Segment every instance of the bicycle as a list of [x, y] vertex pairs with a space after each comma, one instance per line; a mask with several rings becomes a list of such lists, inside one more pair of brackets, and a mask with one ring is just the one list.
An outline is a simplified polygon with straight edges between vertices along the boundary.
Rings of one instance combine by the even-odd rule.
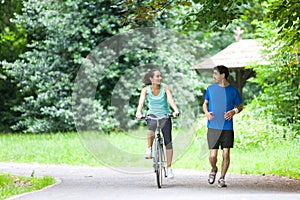
[[176, 118], [171, 114], [170, 114], [163, 116], [164, 117], [157, 118], [149, 116], [144, 116], [140, 119], [146, 120], [148, 119], [155, 120], [157, 123], [155, 134], [154, 145], [154, 151], [153, 162], [154, 172], [156, 173], [156, 177], [157, 183], [158, 188], [161, 188], [162, 184], [163, 176], [163, 171], [164, 173], [164, 177], [167, 177], [166, 172], [165, 163], [166, 163], [164, 147], [163, 142], [163, 137], [161, 137], [161, 133], [162, 123], [160, 125], [160, 122], [165, 122], [167, 119], [172, 118]]

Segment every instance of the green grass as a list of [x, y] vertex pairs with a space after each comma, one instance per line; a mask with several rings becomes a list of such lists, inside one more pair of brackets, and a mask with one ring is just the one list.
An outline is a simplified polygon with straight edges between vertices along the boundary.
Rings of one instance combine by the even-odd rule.
[[[113, 147], [119, 150], [124, 150], [128, 155], [123, 156], [117, 151], [106, 149], [101, 150], [101, 145], [98, 146], [100, 158], [96, 159], [84, 146], [82, 141], [77, 133], [59, 134], [2, 134], [0, 137], [0, 144], [1, 148], [0, 157], [1, 162], [39, 163], [50, 164], [63, 164], [76, 165], [99, 166], [103, 165], [139, 167], [151, 167], [151, 164], [143, 159], [143, 155], [146, 145], [145, 130], [139, 130], [131, 133], [114, 133], [109, 135], [105, 135], [107, 141], [112, 144], [109, 148]], [[229, 169], [230, 173], [255, 174], [271, 174], [285, 176], [300, 179], [299, 165], [300, 161], [300, 144], [298, 140], [283, 140], [281, 141], [269, 142], [263, 146], [255, 146], [244, 148], [233, 148], [231, 152], [231, 165]], [[210, 167], [208, 161], [208, 151], [206, 145], [205, 128], [203, 130], [193, 138], [192, 142], [185, 151], [180, 152], [181, 154], [175, 157], [173, 166], [176, 168], [185, 168], [209, 171]], [[174, 131], [174, 140], [178, 134], [180, 130]], [[220, 151], [218, 164], [221, 165], [221, 153]], [[174, 143], [175, 156], [178, 151]], [[141, 137], [134, 137], [137, 135]], [[134, 156], [127, 156], [132, 154]]]
[[15, 176], [8, 174], [0, 174], [0, 199], [5, 199], [12, 196], [32, 191], [41, 189], [45, 187], [54, 183], [56, 183], [55, 182], [54, 178], [48, 176], [40, 178], [35, 177], [31, 177]]
[[263, 175], [266, 174], [277, 175], [295, 178], [300, 179], [300, 170], [299, 166], [300, 160], [300, 142], [285, 141], [281, 141], [281, 144], [273, 143], [269, 144], [266, 148], [256, 148], [245, 150], [235, 149], [237, 150], [233, 151], [232, 158], [233, 161], [231, 166], [231, 170], [236, 173], [245, 174], [259, 174]]
[[0, 134], [0, 149], [1, 147], [0, 156], [0, 161], [5, 162], [33, 163], [56, 164], [84, 165], [97, 165], [93, 157], [84, 147], [77, 133], [70, 133], [66, 134], [59, 133], [55, 134]]
[[[38, 163], [45, 164], [61, 164], [95, 166], [113, 166], [136, 167], [152, 167], [151, 159], [147, 161], [142, 157], [147, 146], [146, 129], [141, 127], [139, 130], [106, 134], [102, 134], [95, 132], [77, 133], [37, 134], [0, 134], [0, 162]], [[299, 166], [300, 160], [300, 144], [299, 133], [293, 132], [288, 128], [276, 125], [272, 123], [270, 118], [261, 116], [250, 109], [246, 109], [240, 114], [235, 117], [235, 147], [231, 151], [231, 163], [228, 173], [267, 175], [277, 175], [300, 179], [300, 170]], [[178, 129], [174, 128], [173, 134], [174, 150], [174, 155], [173, 168], [179, 168], [194, 169], [204, 171], [210, 171], [210, 166], [208, 160], [208, 152], [206, 138], [206, 118], [200, 118], [196, 124], [185, 129]], [[1, 197], [11, 190], [13, 194], [19, 193], [14, 189], [6, 189], [1, 185]], [[9, 186], [9, 181], [13, 180], [10, 175], [6, 175], [6, 179], [1, 178], [1, 183]], [[218, 166], [221, 169], [221, 151], [219, 151]], [[27, 187], [28, 190], [35, 190], [38, 188]], [[45, 186], [51, 182], [45, 179]], [[21, 193], [26, 191], [20, 188]], [[39, 187], [43, 187], [42, 183]]]

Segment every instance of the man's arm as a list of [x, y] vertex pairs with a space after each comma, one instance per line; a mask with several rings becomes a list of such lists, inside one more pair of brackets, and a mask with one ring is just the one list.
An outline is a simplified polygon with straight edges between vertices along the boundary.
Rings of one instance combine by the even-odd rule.
[[236, 113], [234, 114], [240, 113], [243, 109], [243, 105], [241, 103], [240, 105], [236, 107], [238, 109]]
[[208, 102], [209, 104], [208, 100], [205, 100], [202, 106], [203, 110], [203, 111], [205, 114], [208, 120], [212, 120], [214, 117], [213, 118], [213, 113], [212, 112], [208, 112]]
[[237, 114], [243, 110], [243, 105], [241, 104], [238, 106], [237, 106], [233, 109], [226, 112], [225, 111], [224, 118], [227, 120], [233, 119], [231, 118], [236, 114]]

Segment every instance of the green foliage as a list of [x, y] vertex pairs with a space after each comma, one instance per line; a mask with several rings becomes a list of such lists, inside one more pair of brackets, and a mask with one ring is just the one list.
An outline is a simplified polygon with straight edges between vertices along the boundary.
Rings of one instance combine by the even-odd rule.
[[[17, 97], [18, 101], [13, 107], [14, 111], [21, 114], [12, 128], [17, 131], [36, 133], [66, 131], [75, 130], [74, 114], [72, 107], [75, 103], [75, 110], [80, 111], [75, 119], [82, 118], [79, 126], [83, 125], [91, 129], [99, 129], [107, 132], [119, 125], [112, 117], [116, 109], [112, 108], [111, 101], [112, 96], [116, 96], [125, 101], [131, 101], [130, 105], [119, 108], [123, 113], [123, 120], [126, 121], [133, 116], [134, 110], [138, 101], [139, 91], [118, 94], [113, 92], [117, 83], [123, 83], [129, 88], [133, 86], [137, 89], [137, 84], [133, 81], [122, 80], [121, 77], [136, 77], [140, 80], [145, 71], [152, 66], [156, 66], [167, 76], [165, 82], [175, 88], [174, 95], [182, 96], [182, 94], [193, 96], [193, 87], [197, 82], [196, 78], [191, 88], [185, 80], [195, 76], [195, 72], [188, 69], [189, 63], [199, 51], [196, 43], [191, 42], [187, 38], [183, 38], [180, 44], [176, 44], [178, 39], [177, 35], [156, 35], [157, 39], [151, 38], [151, 35], [146, 36], [141, 33], [140, 38], [145, 38], [140, 41], [132, 40], [123, 46], [115, 41], [107, 45], [113, 52], [107, 52], [100, 47], [108, 39], [126, 29], [122, 24], [120, 8], [115, 1], [88, 1], [84, 0], [72, 1], [59, 1], [53, 2], [32, 0], [23, 3], [23, 15], [17, 15], [14, 22], [25, 28], [28, 35], [27, 51], [14, 63], [2, 62], [7, 74], [18, 89]], [[93, 93], [93, 87], [98, 86], [93, 98], [82, 98], [79, 105], [71, 97], [74, 87], [74, 81], [80, 67], [88, 65], [89, 58], [95, 58], [98, 62], [87, 74], [77, 95], [86, 97]], [[151, 47], [151, 44], [143, 44], [144, 40], [157, 42], [161, 47]], [[98, 54], [103, 50], [108, 56], [105, 61], [101, 59], [103, 55]], [[172, 45], [179, 45], [179, 50], [174, 47], [172, 52], [168, 48]], [[182, 104], [187, 106], [190, 104], [182, 100]], [[165, 26], [157, 22], [159, 28]], [[139, 46], [141, 50], [136, 50], [134, 46]], [[111, 61], [115, 54], [117, 59]], [[152, 65], [149, 67], [139, 67], [139, 66]], [[179, 80], [177, 82], [171, 81], [175, 79]], [[184, 82], [185, 86], [179, 86]], [[88, 59], [83, 59], [88, 55]], [[192, 103], [193, 98], [189, 98]], [[85, 116], [80, 115], [85, 112]]]
[[[98, 85], [96, 96], [101, 94], [105, 97], [101, 99], [106, 110], [110, 104], [115, 108], [116, 114], [115, 116], [118, 120], [120, 128], [127, 129], [134, 125], [129, 119], [135, 117], [136, 108], [138, 103], [140, 92], [143, 87], [141, 80], [146, 71], [154, 68], [160, 70], [162, 74], [164, 83], [170, 85], [176, 102], [178, 106], [184, 113], [188, 114], [197, 112], [198, 108], [194, 107], [197, 99], [195, 97], [200, 91], [194, 87], [200, 88], [199, 80], [194, 71], [189, 70], [190, 63], [188, 62], [195, 60], [194, 56], [199, 50], [198, 43], [172, 30], [144, 28], [129, 32], [117, 36], [122, 39], [116, 45], [113, 38], [107, 42], [110, 44], [102, 44], [91, 54], [89, 59], [86, 63], [85, 75], [89, 74], [90, 79], [87, 82], [84, 77], [76, 90], [76, 96], [81, 96], [85, 97], [94, 96], [91, 92], [96, 85], [99, 78], [103, 82], [110, 82], [110, 87], [103, 87], [103, 85]], [[92, 113], [89, 113], [87, 107], [91, 107], [92, 103], [86, 98], [83, 103], [87, 106], [83, 106], [78, 103], [76, 107], [76, 113], [79, 113], [78, 118], [82, 116], [80, 113], [85, 113], [88, 117], [93, 117]], [[101, 60], [100, 53], [109, 55], [106, 60]], [[93, 129], [94, 125], [85, 120], [88, 127]], [[108, 52], [102, 50], [108, 45]], [[81, 128], [84, 128], [85, 123], [81, 123]], [[146, 112], [146, 105], [144, 108], [144, 115]], [[115, 60], [111, 57], [119, 57]]]
[[17, 91], [15, 85], [11, 83], [11, 79], [5, 72], [2, 67], [1, 61], [3, 60], [12, 61], [16, 60], [19, 54], [23, 53], [25, 50], [27, 41], [27, 37], [25, 29], [21, 27], [17, 24], [11, 23], [11, 19], [14, 17], [14, 13], [21, 13], [22, 4], [21, 1], [13, 0], [4, 0], [0, 2], [0, 58], [0, 94], [1, 92], [0, 101], [0, 108], [1, 112], [0, 125], [0, 130], [7, 132], [11, 131], [10, 126], [14, 124], [18, 115], [18, 113], [11, 111], [10, 107], [18, 101], [16, 97]]
[[[299, 125], [300, 119], [299, 107], [300, 95], [299, 91], [300, 87], [299, 54], [299, 48], [296, 46], [288, 46], [289, 41], [283, 40], [280, 41], [276, 40], [277, 31], [276, 24], [268, 23], [270, 24], [261, 24], [261, 28], [259, 34], [264, 34], [266, 54], [271, 55], [270, 61], [272, 61], [271, 65], [265, 66], [253, 66], [253, 68], [257, 74], [257, 77], [253, 81], [260, 84], [263, 89], [263, 92], [259, 98], [258, 103], [264, 107], [264, 112], [273, 116], [272, 121], [276, 123], [290, 127], [297, 131], [300, 127]], [[300, 133], [296, 131], [295, 135]]]
[[[293, 126], [296, 131], [299, 123], [299, 69], [298, 58], [299, 50], [297, 30], [299, 25], [299, 14], [295, 11], [299, 3], [292, 1], [271, 1], [255, 0], [250, 2], [242, 0], [228, 1], [182, 1], [152, 0], [147, 2], [133, 1], [78, 0], [74, 1], [44, 1], [31, 0], [22, 2], [10, 0], [1, 2], [0, 13], [0, 43], [6, 48], [1, 48], [1, 58], [3, 67], [0, 71], [0, 89], [3, 94], [0, 100], [2, 130], [8, 131], [8, 125], [16, 131], [40, 133], [44, 132], [75, 131], [73, 107], [75, 103], [71, 97], [74, 87], [74, 81], [79, 69], [89, 59], [84, 59], [100, 44], [113, 36], [123, 32], [129, 28], [127, 24], [137, 27], [176, 28], [187, 35], [186, 43], [181, 42], [176, 50], [172, 52], [172, 45], [178, 43], [177, 36], [171, 37], [162, 36], [157, 39], [152, 38], [154, 43], [166, 45], [159, 48], [152, 48], [146, 45], [138, 51], [130, 51], [130, 47], [143, 44], [142, 40], [136, 43], [132, 41], [128, 42], [129, 51], [112, 52], [111, 57], [120, 52], [118, 58], [109, 63], [102, 63], [97, 72], [83, 80], [84, 85], [96, 86], [95, 99], [82, 99], [83, 103], [80, 108], [74, 108], [86, 112], [90, 107], [97, 112], [85, 115], [85, 122], [94, 121], [90, 128], [108, 131], [124, 124], [126, 120], [133, 116], [141, 87], [140, 83], [129, 81], [132, 77], [140, 79], [148, 68], [159, 68], [166, 77], [163, 81], [170, 85], [174, 92], [175, 100], [178, 100], [179, 107], [187, 113], [197, 113], [199, 104], [193, 98], [200, 99], [207, 80], [198, 77], [187, 68], [192, 65], [191, 61], [198, 61], [221, 50], [234, 40], [229, 32], [239, 24], [244, 31], [245, 36], [250, 38], [257, 37], [269, 38], [272, 44], [282, 39], [281, 45], [287, 48], [277, 48], [273, 66], [255, 68], [258, 76], [255, 82], [260, 84], [265, 92], [259, 101], [266, 106], [268, 112], [275, 113], [274, 119], [277, 123]], [[271, 28], [280, 34], [269, 34], [269, 28], [261, 32], [256, 36], [252, 34], [258, 26], [265, 26], [269, 25], [269, 19], [275, 20]], [[119, 98], [123, 102], [130, 102], [121, 108], [117, 106], [112, 106], [112, 101], [114, 96]], [[117, 121], [113, 117], [114, 113], [120, 111], [127, 114]], [[128, 88], [136, 88], [125, 94], [121, 92], [125, 89], [114, 87], [122, 84]], [[120, 44], [111, 43], [114, 50], [124, 47]], [[252, 86], [247, 88], [247, 94], [251, 95], [254, 90]], [[9, 22], [15, 11], [17, 13], [13, 23]], [[90, 86], [81, 89], [91, 93]], [[189, 100], [185, 100], [189, 95], [193, 97]], [[202, 43], [191, 42], [198, 40]], [[292, 17], [287, 17], [290, 12]]]
[[123, 16], [122, 14], [124, 24], [131, 24], [131, 27], [134, 28], [140, 27], [143, 24], [148, 24], [148, 25], [158, 19], [162, 19], [166, 17], [166, 11], [172, 9], [176, 9], [180, 6], [188, 7], [192, 5], [192, 2], [187, 0], [178, 0], [174, 1], [164, 0], [139, 1], [128, 0], [125, 2], [124, 0], [123, 2], [119, 4], [120, 8], [124, 11]]
[[299, 48], [300, 34], [299, 35], [300, 23], [300, 15], [299, 11], [300, 3], [298, 0], [278, 0], [276, 1], [271, 1], [270, 5], [269, 6], [270, 11], [266, 17], [266, 21], [269, 20], [276, 22], [276, 26], [278, 27], [276, 36], [277, 40], [282, 40], [286, 41], [287, 45], [297, 46], [297, 48]]
[[268, 114], [264, 113], [264, 107], [258, 106], [258, 103], [253, 100], [252, 104], [248, 104], [244, 110], [239, 114], [234, 117], [235, 141], [235, 145], [237, 148], [244, 149], [258, 148], [258, 147], [263, 149], [268, 147], [270, 143], [279, 145], [283, 141], [294, 141], [297, 131], [288, 126], [284, 126], [273, 123], [273, 117], [269, 112]]
[[124, 18], [124, 23], [129, 23], [134, 27], [138, 27], [142, 24], [150, 21], [154, 18], [163, 17], [161, 18], [171, 17], [170, 12], [181, 13], [177, 10], [183, 10], [182, 15], [176, 16], [177, 20], [176, 25], [181, 24], [183, 29], [194, 30], [209, 30], [216, 31], [223, 30], [231, 24], [240, 24], [246, 32], [250, 29], [250, 33], [254, 29], [253, 25], [250, 25], [251, 21], [255, 19], [263, 19], [264, 14], [264, 9], [266, 5], [262, 0], [247, 1], [239, 0], [232, 1], [222, 0], [215, 0], [211, 1], [203, 0], [169, 1], [167, 0], [152, 0], [145, 3], [130, 1], [128, 1], [122, 5], [126, 11], [123, 16]]
[[117, 33], [121, 26], [117, 11], [111, 6], [116, 3], [112, 1], [84, 1], [80, 0], [76, 1], [42, 1], [30, 0], [23, 3], [23, 15], [16, 15], [15, 23], [26, 29], [28, 36], [28, 41], [27, 50], [24, 54], [20, 55], [20, 59], [13, 63], [3, 62], [4, 67], [9, 77], [11, 77], [18, 90], [18, 96], [19, 102], [13, 109], [21, 114], [17, 122], [13, 127], [14, 131], [33, 132], [49, 132], [74, 130], [73, 115], [71, 111], [72, 102], [71, 98], [72, 88], [72, 83], [82, 62], [82, 58], [88, 55], [91, 50], [100, 42], [106, 38]]
[[[263, 6], [260, 0], [250, 1], [237, 0], [233, 1], [221, 0], [222, 1], [216, 0], [211, 1], [203, 0], [205, 1], [199, 0], [194, 1], [195, 4], [186, 17], [184, 23], [186, 26], [190, 26], [192, 24], [196, 25], [197, 29], [207, 29], [215, 31], [219, 30], [223, 30], [231, 24], [241, 24], [243, 29], [248, 26], [250, 29], [254, 28], [246, 24], [250, 22], [254, 19], [261, 19], [263, 15]], [[255, 13], [255, 15], [252, 14]]]

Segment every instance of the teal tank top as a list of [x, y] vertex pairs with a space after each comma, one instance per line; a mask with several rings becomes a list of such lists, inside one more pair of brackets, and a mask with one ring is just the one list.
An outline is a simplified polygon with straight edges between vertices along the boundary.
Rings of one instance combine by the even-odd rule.
[[162, 117], [167, 114], [169, 114], [171, 113], [167, 100], [167, 96], [164, 90], [164, 84], [161, 83], [160, 86], [160, 92], [157, 96], [153, 95], [151, 90], [150, 85], [148, 85], [146, 86], [147, 90], [147, 96], [149, 111], [148, 109], [147, 115], [152, 114], [156, 116], [157, 117]]

